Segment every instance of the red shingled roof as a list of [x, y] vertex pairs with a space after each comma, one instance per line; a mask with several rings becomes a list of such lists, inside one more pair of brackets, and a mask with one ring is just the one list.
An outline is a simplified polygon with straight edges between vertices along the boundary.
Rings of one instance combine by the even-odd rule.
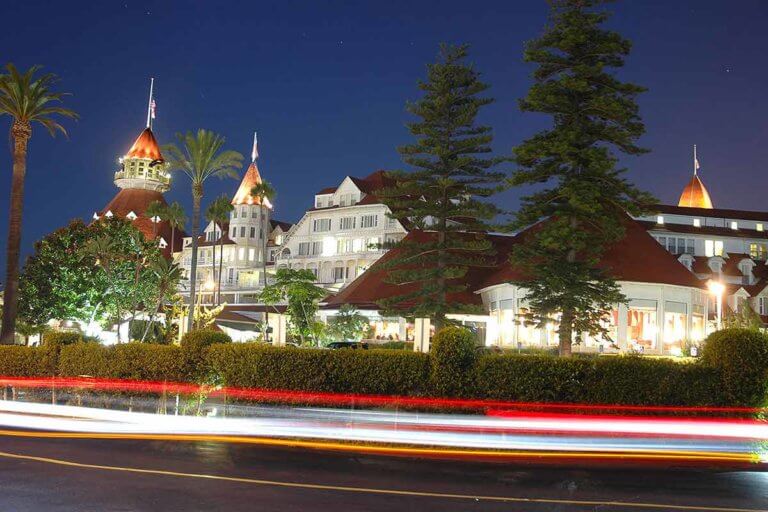
[[145, 158], [162, 161], [164, 160], [159, 148], [159, 146], [150, 128], [145, 128], [141, 133], [125, 156], [127, 158]]
[[[704, 288], [705, 284], [683, 266], [676, 258], [657, 243], [639, 223], [627, 217], [625, 237], [606, 251], [602, 263], [618, 281], [626, 281], [675, 285], [699, 288]], [[516, 236], [487, 235], [496, 252], [496, 265], [489, 268], [477, 268], [469, 269], [463, 281], [469, 285], [465, 291], [449, 295], [448, 300], [453, 303], [480, 305], [482, 300], [476, 292], [487, 287], [515, 281], [524, 281], [527, 277], [523, 271], [509, 263], [509, 255], [515, 243], [519, 243], [533, 227]], [[378, 269], [398, 255], [398, 247], [389, 251], [368, 270], [337, 294], [326, 301], [326, 308], [333, 308], [346, 303], [362, 308], [376, 308], [376, 301], [413, 291], [417, 285], [394, 285], [385, 282], [386, 272]], [[432, 232], [411, 231], [405, 239], [417, 242], [431, 240], [436, 234]]]
[[[147, 208], [153, 201], [158, 201], [165, 205], [167, 204], [162, 192], [143, 189], [121, 189], [104, 209], [97, 213], [102, 216], [109, 212], [116, 217], [125, 219], [131, 211], [138, 217], [131, 222], [138, 230], [142, 232], [146, 239], [151, 240], [155, 238], [155, 232], [169, 244], [162, 251], [165, 257], [170, 258], [172, 228], [166, 220], [158, 223], [155, 231], [155, 224], [144, 214]], [[186, 235], [182, 229], [176, 229], [175, 233], [174, 250], [179, 251], [183, 246], [183, 239]]]
[[[257, 205], [261, 204], [260, 199], [251, 195], [251, 188], [263, 182], [257, 166], [255, 162], [252, 162], [248, 168], [244, 176], [238, 189], [231, 202], [234, 205]], [[271, 207], [267, 200], [266, 206]]]

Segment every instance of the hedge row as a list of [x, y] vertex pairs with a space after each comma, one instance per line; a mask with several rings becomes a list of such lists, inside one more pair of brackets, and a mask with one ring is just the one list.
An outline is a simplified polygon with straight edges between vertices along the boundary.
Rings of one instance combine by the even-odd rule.
[[333, 350], [282, 348], [255, 343], [233, 344], [220, 335], [193, 333], [178, 346], [131, 343], [107, 347], [92, 343], [55, 344], [39, 347], [0, 346], [0, 376], [83, 376], [161, 381], [206, 382], [229, 386], [284, 390], [417, 396], [444, 396], [534, 402], [692, 406], [715, 405], [764, 405], [768, 383], [768, 337], [743, 330], [722, 331], [713, 339], [709, 353], [706, 345], [702, 362], [681, 363], [670, 360], [635, 356], [580, 358], [560, 358], [540, 355], [492, 354], [476, 357], [471, 333], [451, 327], [435, 336], [432, 354], [387, 350]]

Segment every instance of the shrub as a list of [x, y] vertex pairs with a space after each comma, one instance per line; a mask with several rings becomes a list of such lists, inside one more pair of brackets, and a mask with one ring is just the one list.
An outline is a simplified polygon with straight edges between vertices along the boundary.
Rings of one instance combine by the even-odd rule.
[[723, 384], [731, 402], [746, 405], [764, 405], [768, 391], [768, 336], [756, 330], [740, 328], [731, 328], [713, 332], [706, 340], [702, 353], [702, 363], [707, 366], [718, 368], [722, 371]]
[[389, 341], [381, 344], [371, 344], [372, 348], [380, 349], [401, 350], [408, 350], [413, 351], [414, 342], [396, 341]]
[[21, 377], [52, 376], [56, 374], [56, 364], [55, 349], [48, 347], [31, 347], [15, 345], [0, 345], [0, 375], [4, 376]]
[[239, 387], [252, 387], [279, 390], [292, 390], [326, 392], [415, 395], [423, 394], [428, 386], [429, 358], [426, 354], [377, 350], [337, 350], [303, 349], [272, 347], [261, 344], [230, 344], [211, 347], [208, 353], [212, 368], [216, 374], [221, 376], [223, 385]]
[[82, 342], [83, 340], [82, 336], [79, 332], [65, 331], [49, 331], [44, 334], [41, 343], [44, 346], [56, 346], [60, 347], [66, 345]]
[[685, 364], [668, 360], [629, 356], [590, 358], [563, 358], [548, 356], [509, 355], [486, 355], [479, 360], [477, 367], [477, 395], [483, 398], [527, 402], [560, 402], [567, 403], [643, 405], [725, 405], [727, 401], [721, 390], [719, 370], [696, 364]]
[[76, 344], [63, 347], [59, 357], [59, 369], [62, 376], [89, 376], [103, 378], [128, 379], [154, 381], [185, 381], [189, 372], [185, 369], [180, 347], [174, 346], [146, 344], [133, 342], [107, 347], [95, 344]]
[[447, 327], [439, 331], [433, 338], [431, 348], [431, 355], [432, 361], [430, 375], [430, 382], [434, 393], [441, 396], [470, 396], [474, 390], [474, 368], [477, 357], [474, 336], [469, 330], [459, 327]]
[[212, 345], [225, 344], [231, 344], [232, 340], [229, 336], [222, 332], [209, 329], [197, 330], [186, 333], [181, 340], [181, 349], [182, 365], [186, 370], [188, 379], [198, 383], [216, 383], [216, 376], [212, 373], [207, 354], [209, 349]]

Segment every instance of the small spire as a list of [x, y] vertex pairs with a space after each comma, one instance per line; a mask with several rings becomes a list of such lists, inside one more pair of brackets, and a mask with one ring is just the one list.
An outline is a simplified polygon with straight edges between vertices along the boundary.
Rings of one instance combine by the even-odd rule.
[[255, 162], [258, 157], [257, 142], [257, 132], [254, 132], [254, 136], [252, 152], [252, 163], [256, 163]]
[[694, 170], [694, 176], [697, 176], [697, 173], [700, 167], [699, 160], [698, 162], [697, 155], [697, 147], [695, 143], [693, 146], [693, 150]]
[[147, 118], [146, 127], [151, 128], [152, 119], [155, 117], [154, 112], [155, 109], [153, 97], [153, 89], [154, 79], [155, 78], [151, 77], [149, 97], [148, 104]]

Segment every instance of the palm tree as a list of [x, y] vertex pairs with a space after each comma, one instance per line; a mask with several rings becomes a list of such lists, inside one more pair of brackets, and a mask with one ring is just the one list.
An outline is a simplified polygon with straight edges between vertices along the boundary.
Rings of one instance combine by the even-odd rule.
[[156, 200], [148, 204], [145, 214], [153, 223], [153, 235], [156, 239], [157, 235], [157, 231], [159, 222], [163, 219], [166, 213], [167, 207], [163, 202]]
[[[149, 320], [146, 324], [141, 340], [143, 343], [149, 331], [160, 308], [169, 295], [174, 293], [182, 276], [182, 268], [177, 264], [169, 261], [164, 258], [158, 258], [150, 264], [151, 271], [155, 274], [158, 280], [157, 299], [154, 310], [150, 316]], [[166, 324], [168, 321], [168, 315], [166, 315]]]
[[204, 129], [199, 129], [196, 134], [189, 132], [185, 134], [178, 133], [176, 137], [183, 149], [171, 144], [165, 147], [166, 154], [170, 155], [169, 163], [171, 171], [181, 171], [191, 179], [193, 203], [192, 230], [192, 254], [190, 284], [190, 301], [187, 327], [191, 331], [193, 327], [195, 302], [196, 282], [197, 251], [200, 220], [200, 206], [203, 195], [203, 187], [206, 180], [213, 176], [222, 178], [227, 176], [237, 178], [237, 169], [242, 168], [243, 156], [239, 153], [231, 150], [221, 151], [225, 141], [224, 137]]
[[175, 239], [175, 231], [185, 226], [187, 219], [183, 207], [177, 202], [173, 202], [172, 204], [166, 207], [163, 217], [168, 221], [171, 227], [171, 255], [173, 255], [175, 251], [174, 243]]
[[[263, 238], [262, 255], [262, 279], [263, 287], [267, 287], [267, 262], [269, 231], [268, 211], [270, 207], [266, 205], [273, 203], [276, 196], [276, 192], [273, 186], [268, 181], [262, 181], [253, 187], [250, 191], [252, 197], [259, 200], [261, 211], [261, 217]], [[265, 320], [263, 323], [263, 333], [264, 341], [267, 341], [268, 333], [268, 312], [265, 306]]]
[[53, 137], [58, 131], [66, 135], [66, 129], [55, 120], [54, 116], [58, 115], [68, 118], [78, 118], [77, 114], [71, 110], [54, 104], [60, 102], [66, 94], [52, 91], [52, 87], [59, 79], [53, 74], [43, 74], [35, 77], [41, 66], [33, 66], [24, 73], [20, 73], [14, 65], [10, 63], [6, 65], [7, 74], [0, 75], [0, 115], [8, 115], [13, 119], [10, 132], [13, 143], [12, 155], [13, 164], [7, 249], [7, 265], [4, 296], [2, 327], [0, 334], [0, 344], [13, 344], [18, 305], [19, 257], [22, 223], [23, 197], [26, 168], [27, 147], [32, 134], [32, 123], [37, 122], [44, 126]]
[[[217, 225], [220, 227], [219, 246], [220, 244], [219, 260], [218, 285], [217, 283], [218, 296], [216, 300], [216, 306], [221, 302], [221, 285], [223, 261], [223, 248], [225, 231], [224, 230], [224, 224], [229, 220], [230, 212], [235, 209], [227, 195], [222, 195], [211, 203], [208, 208], [206, 214], [209, 221], [214, 222], [214, 235]], [[213, 247], [214, 253], [213, 267], [214, 271], [213, 274], [215, 280], [215, 242]], [[217, 241], [214, 236], [214, 242]]]

